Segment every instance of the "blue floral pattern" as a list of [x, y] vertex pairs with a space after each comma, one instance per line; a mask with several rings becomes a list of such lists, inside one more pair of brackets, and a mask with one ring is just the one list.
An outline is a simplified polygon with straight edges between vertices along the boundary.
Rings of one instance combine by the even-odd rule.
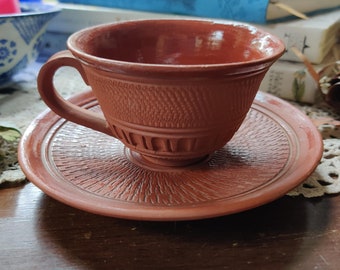
[[4, 66], [7, 64], [12, 62], [16, 54], [17, 54], [16, 43], [17, 42], [5, 39], [0, 39], [0, 67]]
[[0, 87], [6, 86], [7, 84], [11, 82], [13, 76], [37, 58], [43, 43], [43, 38], [47, 24], [59, 11], [61, 10], [53, 5], [46, 5], [39, 2], [34, 3], [21, 3], [22, 14], [6, 15], [0, 15]]

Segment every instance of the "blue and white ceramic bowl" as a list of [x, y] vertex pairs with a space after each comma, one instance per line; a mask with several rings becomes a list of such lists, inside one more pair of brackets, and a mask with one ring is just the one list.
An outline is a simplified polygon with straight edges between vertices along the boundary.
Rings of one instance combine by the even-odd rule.
[[0, 87], [8, 83], [11, 79], [13, 75], [24, 68], [30, 63], [36, 60], [40, 51], [44, 34], [48, 23], [60, 10], [58, 7], [39, 3], [26, 3], [21, 5], [21, 14], [0, 15]]

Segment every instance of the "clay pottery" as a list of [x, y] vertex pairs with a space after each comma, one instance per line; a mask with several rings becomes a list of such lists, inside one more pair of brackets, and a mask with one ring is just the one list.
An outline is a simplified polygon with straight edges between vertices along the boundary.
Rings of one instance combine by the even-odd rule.
[[[160, 166], [184, 166], [198, 162], [225, 145], [233, 136], [240, 126], [247, 114], [255, 97], [262, 79], [269, 68], [284, 52], [284, 45], [279, 39], [268, 33], [247, 24], [231, 22], [217, 22], [205, 20], [169, 20], [157, 19], [122, 22], [97, 26], [82, 30], [71, 35], [67, 42], [68, 50], [56, 54], [42, 67], [38, 79], [38, 87], [41, 97], [53, 111], [68, 120], [107, 134], [118, 139], [128, 147], [136, 158]], [[61, 66], [70, 66], [77, 69], [86, 83], [91, 87], [104, 115], [80, 108], [63, 99], [57, 92], [53, 83], [54, 74]]]

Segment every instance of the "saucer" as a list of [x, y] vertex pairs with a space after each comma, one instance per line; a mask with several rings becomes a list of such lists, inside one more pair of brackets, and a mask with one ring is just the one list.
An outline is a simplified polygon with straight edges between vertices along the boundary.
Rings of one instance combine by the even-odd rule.
[[[284, 195], [303, 181], [313, 172], [321, 158], [323, 147], [321, 136], [308, 117], [285, 101], [271, 95], [259, 92], [243, 124], [230, 142], [198, 164], [182, 168], [166, 169], [153, 167], [140, 161], [137, 154], [127, 148], [117, 139], [65, 120], [49, 110], [45, 111], [32, 122], [24, 134], [19, 146], [19, 162], [28, 179], [45, 193], [57, 200], [73, 207], [97, 214], [120, 218], [142, 220], [189, 220], [207, 218], [235, 213], [256, 207], [272, 201]], [[70, 101], [78, 105], [100, 113], [100, 107], [90, 90], [72, 97]]]

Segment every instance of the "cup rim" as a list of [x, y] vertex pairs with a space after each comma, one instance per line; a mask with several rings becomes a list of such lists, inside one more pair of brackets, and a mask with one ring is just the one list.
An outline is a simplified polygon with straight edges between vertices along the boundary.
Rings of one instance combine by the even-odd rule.
[[[139, 71], [145, 71], [145, 68], [152, 69], [158, 72], [164, 71], [168, 72], [181, 70], [181, 72], [191, 72], [228, 69], [235, 69], [235, 73], [239, 73], [236, 69], [245, 64], [253, 70], [254, 70], [254, 66], [259, 66], [259, 69], [265, 68], [272, 64], [276, 60], [282, 56], [285, 50], [285, 44], [280, 38], [256, 26], [247, 23], [228, 20], [198, 19], [175, 18], [171, 19], [142, 19], [101, 24], [85, 28], [74, 33], [67, 39], [67, 46], [74, 56], [80, 59], [84, 63], [97, 66], [95, 67], [104, 70], [110, 71], [113, 69], [110, 66], [114, 63], [116, 68]], [[77, 47], [76, 40], [83, 35], [93, 31], [104, 27], [109, 28], [115, 25], [127, 24], [143, 22], [154, 22], [157, 21], [165, 22], [180, 21], [180, 22], [189, 21], [199, 23], [205, 23], [240, 26], [257, 31], [261, 34], [269, 37], [278, 45], [270, 55], [256, 59], [244, 61], [223, 63], [205, 64], [162, 64], [134, 62], [111, 59], [90, 55]], [[100, 66], [96, 65], [100, 60]]]

